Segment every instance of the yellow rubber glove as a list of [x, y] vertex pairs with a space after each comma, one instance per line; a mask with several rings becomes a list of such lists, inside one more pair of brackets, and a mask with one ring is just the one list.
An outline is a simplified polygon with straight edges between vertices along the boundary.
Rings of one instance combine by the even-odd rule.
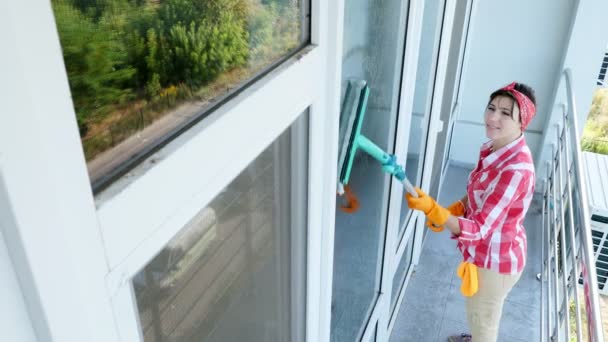
[[459, 265], [457, 270], [457, 274], [462, 280], [461, 289], [461, 293], [465, 296], [469, 297], [474, 295], [478, 290], [478, 281], [477, 266], [471, 263], [463, 261]]
[[447, 207], [447, 210], [454, 216], [460, 217], [464, 215], [466, 211], [466, 210], [462, 201], [458, 200]]
[[417, 191], [418, 196], [417, 198], [411, 195], [410, 193], [406, 192], [406, 199], [408, 203], [408, 207], [411, 209], [418, 210], [426, 213], [431, 211], [435, 204], [435, 201], [429, 196], [417, 187], [415, 187], [416, 193]]
[[449, 211], [441, 206], [432, 198], [425, 193], [420, 189], [416, 187], [415, 189], [418, 194], [418, 198], [415, 198], [408, 193], [406, 193], [406, 199], [408, 203], [408, 207], [411, 209], [418, 210], [424, 212], [428, 219], [435, 227], [435, 229], [429, 225], [430, 228], [435, 231], [439, 231], [443, 230], [443, 226], [447, 220], [450, 215]]
[[[466, 210], [462, 201], [458, 200], [447, 207], [447, 209], [450, 213], [452, 215], [458, 217], [464, 216]], [[444, 227], [445, 226], [437, 226], [432, 223], [433, 222], [427, 221], [427, 225], [432, 231], [439, 232], [443, 231]]]

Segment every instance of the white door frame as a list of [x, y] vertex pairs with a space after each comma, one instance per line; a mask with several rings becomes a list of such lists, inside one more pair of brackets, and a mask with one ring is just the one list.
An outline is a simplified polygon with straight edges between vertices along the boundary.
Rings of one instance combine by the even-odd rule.
[[[437, 136], [444, 128], [444, 122], [440, 120], [441, 108], [443, 101], [448, 59], [451, 41], [451, 34], [457, 0], [446, 0], [438, 59], [435, 77], [435, 83], [433, 91], [432, 108], [431, 112], [429, 130], [426, 143], [427, 148], [424, 157], [425, 160], [433, 160], [435, 152]], [[423, 233], [426, 228], [425, 219], [420, 219], [417, 223], [414, 239], [413, 263], [418, 264], [422, 246]], [[430, 186], [432, 171], [435, 166], [432, 162], [423, 169], [421, 188], [427, 192]], [[418, 212], [418, 216], [422, 216], [422, 214]]]
[[462, 77], [466, 70], [467, 63], [466, 63], [469, 52], [466, 48], [470, 32], [472, 31], [474, 14], [477, 7], [477, 2], [473, 0], [466, 0], [466, 5], [464, 22], [460, 38], [461, 43], [459, 47], [458, 56], [459, 60], [456, 66], [456, 74], [452, 91], [450, 95], [451, 97], [450, 115], [447, 125], [447, 135], [442, 159], [439, 190], [441, 188], [449, 166], [449, 157], [454, 126], [457, 119], [460, 113], [459, 99]]
[[[404, 195], [402, 184], [393, 180], [391, 184], [386, 239], [382, 269], [381, 292], [363, 335], [362, 341], [370, 341], [374, 338], [379, 341], [384, 341], [389, 339], [397, 315], [391, 317], [391, 304], [393, 280], [399, 264], [409, 242], [414, 238], [414, 244], [412, 254], [412, 265], [417, 264], [422, 245], [422, 233], [426, 228], [423, 217], [418, 213], [412, 214], [400, 241], [399, 231], [401, 204]], [[418, 64], [418, 54], [421, 37], [422, 21], [424, 10], [424, 2], [419, 0], [411, 0], [409, 4], [408, 22], [406, 37], [406, 48], [402, 68], [401, 90], [399, 102], [399, 116], [396, 139], [395, 153], [401, 161], [407, 160], [407, 155], [417, 68]], [[432, 160], [433, 156], [437, 134], [441, 131], [443, 123], [439, 120], [440, 106], [443, 96], [443, 89], [446, 77], [446, 65], [451, 40], [450, 35], [454, 18], [456, 0], [447, 0], [444, 11], [438, 60], [436, 69], [429, 128], [427, 133], [424, 160]], [[432, 164], [423, 170], [422, 177], [422, 189], [428, 189], [430, 182], [429, 178], [432, 171]], [[403, 286], [398, 296], [394, 311], [398, 312], [404, 296], [406, 286]], [[404, 281], [407, 285], [414, 267], [410, 267]], [[377, 335], [372, 336], [377, 326]]]
[[[393, 280], [400, 262], [407, 248], [407, 244], [414, 238], [411, 265], [414, 266], [418, 264], [423, 242], [422, 237], [426, 228], [424, 216], [419, 212], [414, 212], [406, 223], [406, 227], [402, 237], [399, 241], [398, 229], [389, 229], [387, 246], [391, 246], [388, 264], [390, 271], [385, 282], [384, 293], [388, 294], [383, 324], [385, 335], [388, 339], [393, 328], [404, 297], [405, 291], [414, 267], [410, 267], [405, 277], [404, 284], [400, 289], [394, 310], [395, 314], [391, 318], [391, 302]], [[440, 20], [441, 27], [437, 65], [435, 69], [435, 77], [428, 129], [426, 137], [426, 148], [421, 163], [433, 159], [437, 135], [443, 128], [443, 122], [439, 119], [446, 77], [446, 68], [451, 40], [451, 35], [456, 5], [456, 0], [446, 0], [443, 15]], [[400, 108], [400, 122], [403, 121], [403, 126], [398, 128], [397, 146], [398, 150], [396, 152], [400, 160], [406, 160], [409, 140], [409, 134], [413, 100], [413, 91], [416, 79], [415, 72], [417, 66], [418, 58], [416, 50], [416, 58], [410, 61], [403, 61], [408, 63], [406, 70], [413, 70], [413, 79], [407, 78], [408, 75], [404, 73], [403, 86], [413, 88], [402, 93], [411, 95], [407, 98], [402, 97], [402, 104]], [[391, 193], [391, 209], [389, 219], [398, 228], [402, 201], [404, 196], [403, 187], [399, 182], [393, 182], [393, 187]], [[428, 191], [433, 166], [426, 162], [422, 172], [421, 188]], [[416, 24], [418, 32], [415, 38], [417, 51], [421, 38], [421, 23], [424, 11], [424, 4], [417, 8], [416, 19], [421, 22]]]
[[[412, 119], [411, 114], [413, 109], [416, 79], [418, 66], [419, 50], [422, 28], [424, 8], [424, 1], [418, 0], [410, 0], [407, 21], [406, 44], [402, 67], [401, 85], [398, 112], [398, 123], [396, 131], [395, 154], [400, 162], [406, 162], [409, 142], [409, 133]], [[400, 213], [404, 193], [402, 184], [392, 179], [389, 202], [389, 210], [387, 224], [387, 235], [384, 253], [384, 258], [381, 288], [384, 298], [380, 318], [378, 322], [378, 341], [389, 340], [390, 334], [391, 302], [394, 276], [402, 254], [396, 253], [399, 237]], [[406, 229], [403, 240], [408, 240], [407, 235], [412, 233]]]
[[[335, 203], [335, 178], [326, 176], [336, 174], [342, 39], [343, 1], [311, 0], [311, 46], [259, 80], [193, 128], [142, 163], [148, 167], [136, 168], [137, 177], [121, 179], [94, 199], [92, 194], [79, 136], [59, 41], [50, 2], [42, 0], [29, 0], [0, 4], [0, 36], [5, 48], [0, 60], [2, 75], [0, 86], [4, 108], [0, 117], [0, 170], [5, 185], [0, 196], [8, 219], [2, 221], [2, 230], [21, 285], [35, 331], [40, 340], [73, 341], [140, 341], [135, 302], [130, 280], [183, 226], [199, 209], [203, 207], [305, 110], [309, 109], [309, 147], [306, 335], [308, 341], [325, 341], [329, 339]], [[149, 168], [152, 157], [157, 160]]]
[[[407, 29], [405, 33], [405, 48], [402, 58], [396, 62], [401, 70], [400, 87], [395, 103], [398, 103], [398, 116], [395, 139], [395, 153], [400, 161], [407, 160], [403, 157], [407, 152], [407, 139], [402, 132], [409, 132], [410, 118], [401, 114], [411, 112], [415, 87], [419, 42], [424, 4], [424, 0], [403, 1], [403, 10], [407, 10], [407, 17], [402, 20], [402, 29]], [[401, 208], [400, 196], [396, 192], [402, 192], [402, 185], [391, 178], [388, 206], [388, 214], [381, 269], [380, 292], [376, 298], [371, 314], [364, 328], [361, 341], [387, 341], [389, 337], [389, 332], [386, 328], [388, 324], [393, 275], [394, 269], [392, 260], [397, 230], [392, 228], [399, 226], [399, 215], [394, 213], [394, 207]], [[406, 141], [405, 146], [402, 140]]]

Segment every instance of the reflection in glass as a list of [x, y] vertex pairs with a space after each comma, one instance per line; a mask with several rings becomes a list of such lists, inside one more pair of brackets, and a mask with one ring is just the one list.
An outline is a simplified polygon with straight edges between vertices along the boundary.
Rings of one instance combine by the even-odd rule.
[[[358, 153], [355, 159], [349, 184], [360, 201], [360, 210], [350, 215], [338, 210], [336, 214], [331, 332], [331, 341], [357, 341], [365, 328], [378, 297], [385, 239], [390, 177], [383, 172], [379, 164], [362, 153]], [[342, 76], [344, 92], [349, 79], [365, 80], [371, 89], [362, 130], [364, 135], [373, 141], [381, 148], [393, 154], [394, 148], [398, 100], [401, 78], [401, 70], [405, 40], [405, 24], [408, 6], [407, 1], [399, 0], [376, 1], [368, 0], [359, 0], [345, 3], [344, 43]]]
[[397, 268], [394, 275], [392, 288], [391, 303], [391, 316], [393, 312], [397, 303], [398, 297], [403, 285], [408, 271], [411, 266], [412, 255], [414, 240], [412, 234], [407, 243], [405, 250]]
[[63, 53], [82, 142], [91, 178], [93, 182], [163, 136], [176, 130], [230, 92], [283, 57], [298, 49], [308, 39], [303, 23], [305, 17], [302, 0], [162, 0], [51, 0]]
[[[195, 216], [133, 279], [133, 283], [142, 334], [145, 342], [178, 341], [216, 341], [220, 342], [243, 341], [303, 341], [305, 324], [305, 283], [306, 222], [298, 222], [295, 218], [305, 218], [306, 194], [296, 190], [305, 179], [294, 179], [291, 172], [296, 168], [306, 168], [307, 153], [293, 146], [294, 130], [286, 132], [259, 156], [206, 207], [199, 211]], [[296, 125], [301, 128], [306, 119], [304, 115]], [[307, 133], [301, 132], [298, 136], [305, 137]], [[299, 140], [298, 145], [307, 145]]]

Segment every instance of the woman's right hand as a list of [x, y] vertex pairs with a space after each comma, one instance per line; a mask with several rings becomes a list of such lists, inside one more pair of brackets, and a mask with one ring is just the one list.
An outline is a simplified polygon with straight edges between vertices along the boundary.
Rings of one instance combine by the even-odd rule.
[[415, 187], [418, 197], [414, 197], [410, 194], [407, 191], [405, 195], [409, 208], [412, 209], [422, 211], [426, 216], [437, 204], [435, 200], [429, 196], [419, 188]]
[[459, 217], [464, 215], [466, 211], [465, 207], [462, 201], [458, 200], [447, 207], [447, 209], [451, 214], [451, 215]]

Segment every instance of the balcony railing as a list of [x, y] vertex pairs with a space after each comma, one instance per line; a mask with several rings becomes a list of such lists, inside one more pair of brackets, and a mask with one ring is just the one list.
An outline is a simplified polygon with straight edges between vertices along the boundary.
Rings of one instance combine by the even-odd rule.
[[593, 249], [589, 206], [581, 156], [580, 136], [577, 121], [576, 105], [571, 82], [571, 70], [565, 69], [562, 76], [567, 92], [567, 104], [563, 104], [563, 119], [556, 127], [556, 140], [553, 146], [551, 161], [547, 162], [547, 174], [545, 179], [543, 192], [542, 225], [543, 232], [542, 247], [543, 262], [540, 276], [542, 281], [541, 332], [542, 341], [584, 341], [585, 335], [588, 341], [603, 341], [602, 327], [595, 261]]

